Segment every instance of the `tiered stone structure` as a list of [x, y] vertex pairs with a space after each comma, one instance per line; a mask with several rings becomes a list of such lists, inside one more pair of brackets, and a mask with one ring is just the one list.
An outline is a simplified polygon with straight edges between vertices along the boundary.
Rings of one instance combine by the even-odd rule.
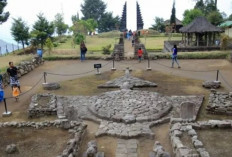
[[123, 32], [127, 29], [127, 2], [125, 2], [123, 9], [121, 20], [120, 27], [120, 31]]
[[113, 58], [118, 61], [121, 60], [125, 59], [124, 58], [124, 39], [123, 34], [120, 34], [119, 43], [117, 44], [115, 44], [114, 49], [112, 55]]
[[141, 12], [139, 3], [137, 2], [136, 6], [137, 10], [136, 9], [137, 13], [137, 30], [139, 30], [143, 29], [144, 24]]

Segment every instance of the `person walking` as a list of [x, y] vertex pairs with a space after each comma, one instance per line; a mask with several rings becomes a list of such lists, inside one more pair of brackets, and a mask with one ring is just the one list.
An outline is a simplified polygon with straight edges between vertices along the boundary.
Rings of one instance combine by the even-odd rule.
[[0, 104], [4, 99], [4, 87], [2, 75], [0, 73]]
[[13, 86], [17, 85], [17, 87], [18, 87], [20, 92], [21, 92], [19, 79], [18, 78], [18, 74], [17, 76], [18, 72], [18, 69], [14, 66], [13, 62], [9, 62], [9, 69], [8, 67], [7, 72], [10, 77], [10, 84], [13, 91]]
[[81, 54], [80, 58], [82, 62], [83, 61], [85, 60], [85, 57], [87, 50], [86, 46], [83, 40], [80, 45], [80, 50]]
[[173, 52], [171, 56], [172, 60], [172, 66], [170, 67], [174, 68], [174, 62], [176, 62], [178, 66], [178, 68], [181, 68], [178, 62], [177, 58], [178, 50], [176, 45], [174, 45], [173, 50]]
[[141, 62], [143, 53], [143, 50], [140, 48], [139, 47], [138, 54], [138, 58], [139, 62]]

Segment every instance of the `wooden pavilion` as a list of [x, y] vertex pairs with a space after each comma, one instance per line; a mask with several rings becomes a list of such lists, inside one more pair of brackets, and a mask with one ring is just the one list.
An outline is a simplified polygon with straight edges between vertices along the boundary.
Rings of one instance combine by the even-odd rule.
[[220, 46], [215, 42], [216, 40], [216, 35], [217, 35], [222, 32], [224, 32], [221, 29], [213, 25], [204, 17], [197, 17], [193, 22], [186, 26], [181, 28], [180, 31], [182, 34], [182, 43], [184, 47], [205, 47]]

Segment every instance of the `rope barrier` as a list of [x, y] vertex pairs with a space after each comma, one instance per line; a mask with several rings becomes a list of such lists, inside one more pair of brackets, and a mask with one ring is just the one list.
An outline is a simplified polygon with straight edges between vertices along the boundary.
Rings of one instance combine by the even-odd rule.
[[[75, 74], [60, 74], [48, 72], [44, 72], [47, 74], [61, 76], [75, 76], [82, 75], [94, 72], [95, 70], [96, 69], [89, 71], [81, 73]], [[106, 66], [110, 63], [112, 62], [110, 60], [109, 62], [103, 65], [102, 67], [105, 67]]]
[[231, 88], [232, 88], [232, 87], [229, 83], [225, 78], [221, 72], [219, 72], [219, 74], [224, 82]]
[[[19, 96], [25, 95], [26, 94], [32, 90], [40, 83], [43, 78], [43, 76], [33, 85], [35, 86], [31, 86], [33, 87], [27, 91], [20, 94]], [[7, 97], [5, 98], [6, 100], [9, 99], [16, 98], [12, 96], [11, 97]]]
[[[181, 71], [194, 72], [214, 72], [218, 70], [207, 70], [203, 71], [191, 70], [185, 69], [179, 68], [181, 69], [177, 69]], [[164, 67], [165, 67], [173, 69], [175, 68], [172, 68], [169, 66], [162, 64], [158, 62], [153, 62], [156, 64], [158, 64]], [[177, 70], [176, 68], [175, 70]]]

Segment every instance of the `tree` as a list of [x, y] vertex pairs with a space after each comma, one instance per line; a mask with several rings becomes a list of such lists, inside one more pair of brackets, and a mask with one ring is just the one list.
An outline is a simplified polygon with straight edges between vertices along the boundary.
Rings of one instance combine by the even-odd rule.
[[165, 32], [165, 28], [164, 19], [159, 17], [155, 17], [155, 24], [151, 26], [153, 27], [151, 29], [157, 30], [159, 32]]
[[190, 10], [185, 10], [184, 14], [182, 15], [184, 16], [183, 21], [183, 25], [188, 25], [190, 23], [196, 18], [200, 16], [204, 16], [204, 15], [201, 10], [197, 9], [192, 9]]
[[45, 44], [48, 49], [49, 54], [49, 56], [54, 46], [52, 41], [51, 38], [47, 38]]
[[3, 24], [1, 23], [6, 22], [10, 15], [10, 13], [8, 12], [3, 12], [4, 10], [4, 8], [7, 4], [7, 0], [0, 0], [0, 24]]
[[25, 22], [20, 18], [16, 19], [13, 18], [13, 23], [11, 29], [11, 33], [15, 41], [17, 41], [17, 42], [22, 44], [24, 50], [25, 47], [25, 44], [28, 45], [28, 40], [30, 39], [29, 28]]
[[31, 33], [34, 41], [32, 42], [36, 44], [36, 45], [40, 44], [42, 49], [43, 49], [43, 47], [47, 38], [52, 36], [52, 35], [54, 32], [54, 24], [49, 22], [44, 16], [44, 15], [40, 13], [41, 14], [37, 15], [38, 19], [33, 26], [33, 29]]
[[173, 23], [175, 26], [176, 22], [176, 13], [175, 4], [175, 0], [173, 2], [172, 13], [170, 18], [170, 22], [171, 26]]
[[55, 19], [54, 24], [56, 32], [58, 35], [59, 36], [60, 36], [67, 32], [68, 26], [68, 25], [64, 23], [64, 19], [62, 14], [59, 13], [55, 15]]
[[231, 20], [232, 22], [232, 13], [228, 18], [228, 20]]
[[79, 15], [79, 13], [75, 14], [77, 15], [72, 15], [71, 20], [72, 18], [72, 23], [74, 24], [76, 22], [80, 20]]
[[98, 28], [99, 32], [106, 32], [110, 31], [115, 30], [118, 28], [119, 28], [120, 23], [120, 19], [119, 16], [113, 17], [113, 16], [112, 12], [109, 12], [105, 13], [102, 17], [99, 22], [99, 26]]
[[207, 17], [207, 18], [209, 21], [210, 22], [214, 25], [216, 25], [216, 26], [223, 22], [223, 18], [221, 13], [217, 11], [212, 11], [214, 12], [210, 12], [208, 16]]
[[93, 19], [98, 22], [104, 14], [105, 13], [106, 5], [102, 0], [84, 0], [84, 4], [81, 5], [81, 10], [84, 17], [83, 16], [83, 20], [92, 19]]
[[75, 23], [72, 27], [72, 28], [74, 35], [80, 33], [84, 35], [85, 35], [89, 32], [93, 32], [97, 27], [98, 26], [96, 21], [93, 19], [90, 19], [86, 20], [80, 20], [76, 22]]
[[214, 11], [217, 11], [217, 0], [203, 0], [205, 1], [201, 0], [195, 0], [193, 1], [197, 1], [197, 2], [194, 8], [197, 9], [201, 10], [204, 15], [206, 16], [210, 13]]
[[197, 9], [201, 10], [204, 14], [205, 10], [205, 5], [203, 0], [199, 0], [196, 4], [194, 8]]

